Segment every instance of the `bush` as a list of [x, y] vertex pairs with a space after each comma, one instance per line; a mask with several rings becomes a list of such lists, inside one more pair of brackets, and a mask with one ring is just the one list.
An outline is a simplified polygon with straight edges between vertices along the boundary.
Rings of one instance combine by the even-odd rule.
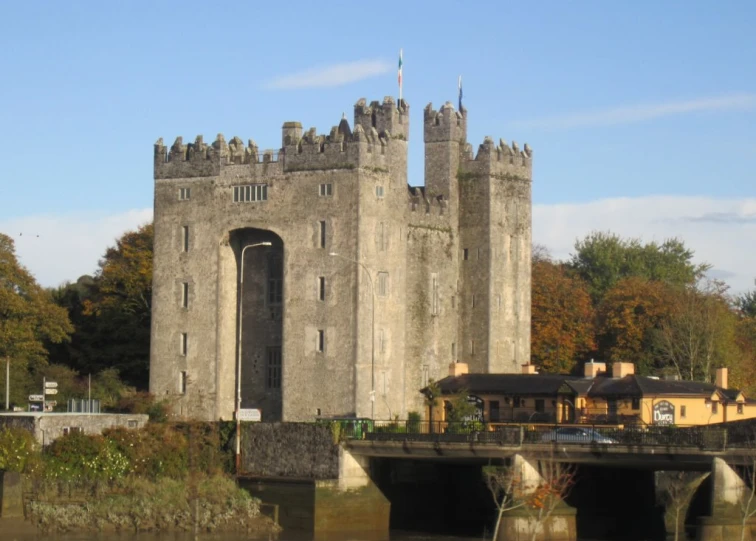
[[38, 451], [36, 442], [32, 434], [28, 430], [17, 428], [5, 428], [0, 431], [0, 470], [23, 473], [27, 472], [33, 468], [32, 466], [37, 464], [38, 460]]
[[185, 478], [187, 471], [187, 441], [184, 433], [173, 426], [162, 424], [148, 424], [145, 428], [138, 430], [130, 430], [123, 428], [115, 428], [104, 431], [104, 436], [113, 442], [116, 448], [129, 459], [132, 474], [154, 480], [161, 477], [180, 479]]
[[130, 470], [130, 464], [128, 459], [117, 447], [114, 443], [101, 436], [86, 435], [78, 432], [69, 434], [58, 439], [49, 446], [44, 455], [44, 475], [49, 479], [76, 481], [113, 481], [124, 477]]

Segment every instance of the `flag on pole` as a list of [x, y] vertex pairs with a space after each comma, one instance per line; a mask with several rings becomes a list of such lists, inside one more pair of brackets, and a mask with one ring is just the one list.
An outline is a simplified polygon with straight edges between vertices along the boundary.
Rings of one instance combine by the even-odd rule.
[[401, 48], [400, 51], [398, 65], [398, 74], [399, 96], [399, 100], [401, 103], [402, 99], [402, 80], [403, 52]]
[[458, 109], [461, 113], [462, 109], [463, 90], [462, 87], [462, 79], [461, 74], [458, 79]]

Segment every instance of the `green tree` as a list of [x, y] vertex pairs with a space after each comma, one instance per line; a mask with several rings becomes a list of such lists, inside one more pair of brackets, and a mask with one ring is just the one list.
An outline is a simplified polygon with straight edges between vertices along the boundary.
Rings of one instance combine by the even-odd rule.
[[39, 286], [31, 274], [17, 261], [13, 239], [0, 233], [0, 360], [10, 359], [14, 366], [12, 371], [17, 379], [19, 371], [25, 370], [29, 362], [45, 363], [47, 359], [46, 343], [57, 343], [68, 340], [73, 328], [64, 309], [54, 303], [49, 292]]
[[598, 303], [604, 295], [623, 278], [635, 277], [678, 285], [687, 285], [695, 283], [710, 266], [705, 264], [696, 264], [692, 263], [693, 253], [680, 239], [668, 239], [660, 244], [653, 242], [644, 244], [638, 239], [624, 239], [617, 235], [609, 232], [593, 232], [583, 239], [576, 242], [570, 265], [588, 285], [594, 302]]
[[562, 263], [555, 263], [545, 257], [534, 258], [532, 266], [532, 305], [531, 328], [531, 350], [532, 362], [548, 372], [557, 373], [570, 372], [581, 358], [586, 358], [595, 347], [594, 311], [586, 284]]
[[736, 298], [735, 303], [737, 308], [745, 317], [756, 318], [756, 290], [754, 290], [743, 294]]

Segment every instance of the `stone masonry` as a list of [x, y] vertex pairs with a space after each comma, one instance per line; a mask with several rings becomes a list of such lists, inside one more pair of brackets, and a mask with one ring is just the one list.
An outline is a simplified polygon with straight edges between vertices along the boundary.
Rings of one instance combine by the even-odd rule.
[[173, 399], [177, 416], [209, 420], [234, 417], [238, 361], [241, 357], [241, 407], [262, 409], [263, 420], [308, 421], [316, 417], [353, 416], [386, 419], [424, 410], [419, 388], [446, 375], [450, 362], [466, 362], [471, 372], [517, 372], [530, 356], [530, 289], [532, 149], [486, 138], [475, 154], [467, 139], [467, 113], [447, 103], [436, 111], [430, 104], [424, 109], [425, 187], [407, 186], [407, 147], [409, 139], [409, 105], [386, 97], [383, 102], [356, 102], [352, 127], [345, 118], [325, 136], [296, 122], [284, 122], [280, 150], [260, 152], [254, 141], [226, 140], [220, 133], [211, 145], [199, 138], [186, 145], [180, 136], [169, 149], [160, 138], [154, 148], [155, 206], [155, 240], [150, 392]]

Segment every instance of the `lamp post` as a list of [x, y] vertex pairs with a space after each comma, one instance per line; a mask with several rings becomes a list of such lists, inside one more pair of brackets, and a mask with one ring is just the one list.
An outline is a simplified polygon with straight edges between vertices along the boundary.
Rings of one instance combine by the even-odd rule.
[[371, 375], [371, 390], [370, 394], [371, 408], [371, 419], [375, 419], [374, 411], [375, 395], [375, 291], [371, 271], [361, 262], [341, 255], [335, 252], [330, 252], [329, 256], [343, 259], [361, 266], [367, 275], [368, 276], [371, 289]]
[[236, 423], [235, 452], [235, 463], [237, 475], [239, 473], [241, 464], [240, 442], [241, 430], [240, 422], [241, 394], [242, 358], [242, 342], [243, 314], [242, 310], [243, 302], [244, 262], [244, 256], [247, 249], [262, 246], [271, 246], [271, 242], [266, 241], [251, 244], [244, 246], [241, 251], [240, 261], [239, 292], [238, 311], [239, 317], [237, 344], [237, 377], [235, 413]]

